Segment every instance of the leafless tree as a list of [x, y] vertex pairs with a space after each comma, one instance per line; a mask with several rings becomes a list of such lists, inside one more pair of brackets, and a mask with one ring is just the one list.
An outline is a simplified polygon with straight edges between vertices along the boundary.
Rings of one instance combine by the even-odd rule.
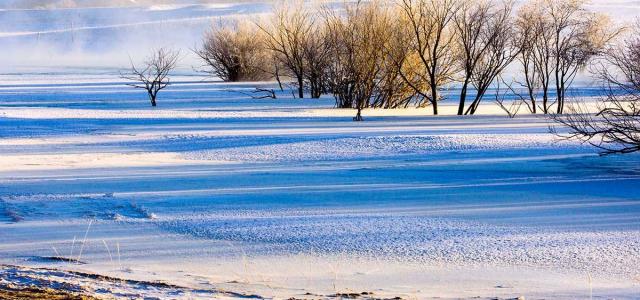
[[553, 35], [552, 41], [554, 56], [554, 73], [557, 97], [556, 103], [557, 107], [556, 112], [562, 115], [565, 105], [566, 91], [572, 83], [578, 72], [586, 66], [590, 59], [599, 54], [606, 44], [610, 40], [619, 33], [604, 15], [587, 11], [584, 7], [586, 0], [572, 0], [564, 1], [544, 0], [546, 12], [550, 17]]
[[406, 19], [403, 19], [403, 13], [399, 7], [387, 8], [390, 19], [396, 21], [388, 25], [386, 33], [385, 43], [381, 45], [385, 55], [380, 59], [381, 71], [378, 78], [375, 96], [371, 103], [371, 107], [392, 109], [393, 108], [405, 108], [411, 105], [418, 107], [424, 107], [431, 103], [419, 95], [415, 90], [427, 90], [423, 81], [418, 80], [419, 76], [414, 75], [419, 73], [423, 70], [416, 54], [405, 46], [411, 41], [412, 36], [407, 29]]
[[[585, 10], [585, 0], [568, 0], [564, 1], [546, 0], [533, 0], [521, 7], [518, 17], [517, 26], [520, 35], [519, 44], [522, 51], [519, 57], [523, 69], [524, 79], [523, 85], [527, 90], [529, 100], [527, 104], [532, 112], [536, 112], [537, 103], [536, 99], [538, 92], [542, 98], [542, 109], [545, 114], [550, 113], [553, 106], [556, 105], [555, 113], [564, 113], [566, 92], [572, 84], [577, 74], [586, 67], [590, 60], [599, 54], [605, 45], [619, 33], [618, 29], [610, 24], [609, 20], [604, 15]], [[550, 95], [550, 89], [555, 89], [556, 97], [555, 101], [551, 102]]]
[[640, 23], [635, 26], [633, 34], [620, 45], [607, 47], [602, 61], [592, 71], [602, 81], [607, 92], [598, 106], [597, 114], [590, 114], [585, 104], [575, 104], [567, 106], [568, 113], [564, 115], [556, 115], [553, 119], [568, 129], [568, 133], [561, 132], [556, 128], [552, 128], [553, 132], [564, 138], [575, 139], [588, 143], [600, 149], [602, 154], [627, 153], [640, 151]]
[[[519, 51], [512, 39], [514, 33], [511, 15], [513, 6], [513, 2], [497, 2], [477, 0], [466, 2], [455, 16], [454, 21], [456, 32], [461, 49], [459, 58], [462, 71], [462, 83], [458, 111], [458, 115], [475, 113], [484, 95], [496, 78], [515, 58]], [[470, 106], [465, 110], [465, 104], [470, 84], [475, 88], [476, 94]]]
[[319, 98], [322, 93], [326, 92], [327, 88], [325, 84], [327, 71], [331, 57], [331, 50], [328, 30], [325, 23], [314, 20], [313, 25], [306, 36], [302, 38], [302, 53], [304, 61], [303, 75], [309, 86], [310, 93], [312, 98]]
[[[509, 118], [515, 118], [519, 112], [523, 103], [523, 99], [516, 99], [512, 100], [509, 104], [507, 104], [508, 96], [512, 89], [511, 86], [513, 84], [508, 84], [500, 77], [496, 84], [495, 93], [495, 102], [499, 108], [506, 112]], [[506, 89], [502, 89], [502, 83], [508, 87]]]
[[299, 98], [304, 98], [305, 64], [305, 55], [303, 46], [307, 43], [306, 39], [310, 37], [314, 26], [312, 14], [304, 6], [304, 2], [288, 3], [289, 5], [279, 5], [274, 8], [274, 12], [272, 20], [266, 24], [258, 25], [267, 37], [266, 46], [274, 53], [279, 65], [283, 66], [290, 76], [295, 78], [297, 86]]
[[541, 35], [539, 17], [538, 11], [533, 7], [532, 3], [525, 3], [519, 10], [515, 19], [515, 26], [514, 41], [519, 50], [517, 58], [522, 68], [522, 73], [524, 77], [523, 81], [513, 81], [526, 90], [526, 95], [524, 95], [511, 85], [507, 85], [513, 93], [521, 99], [531, 113], [535, 114], [537, 111], [537, 92], [540, 87], [538, 71], [539, 71], [536, 47]]
[[535, 113], [539, 104], [537, 98], [539, 93], [542, 99], [542, 103], [541, 107], [544, 114], [549, 113], [551, 105], [549, 92], [552, 84], [552, 79], [555, 68], [553, 39], [554, 35], [551, 17], [547, 13], [544, 8], [544, 0], [533, 0], [522, 5], [518, 12], [516, 24], [518, 36], [518, 45], [520, 48], [520, 54], [517, 59], [521, 62], [524, 78], [524, 82], [519, 83], [527, 90], [527, 97], [521, 97], [528, 100], [527, 105], [531, 111]]
[[352, 107], [357, 109], [357, 114], [354, 121], [362, 121], [362, 109], [369, 106], [377, 91], [377, 86], [382, 70], [381, 61], [384, 57], [383, 46], [388, 39], [388, 31], [391, 23], [388, 13], [376, 2], [359, 2], [355, 3], [345, 3], [344, 12], [340, 13], [330, 9], [324, 9], [324, 16], [329, 34], [332, 51], [331, 55], [332, 59], [328, 69], [328, 78], [327, 82], [331, 91], [336, 99], [336, 105], [343, 108]]
[[477, 66], [488, 47], [487, 41], [483, 38], [487, 35], [489, 19], [491, 15], [492, 2], [486, 1], [469, 1], [462, 4], [461, 8], [455, 16], [453, 24], [455, 24], [457, 40], [460, 45], [460, 53], [459, 58], [463, 76], [460, 95], [459, 105], [457, 114], [461, 116], [464, 112], [468, 89]]
[[158, 92], [167, 87], [170, 83], [169, 74], [176, 66], [179, 59], [180, 53], [179, 51], [164, 48], [160, 48], [152, 53], [153, 54], [143, 62], [142, 67], [136, 67], [132, 61], [131, 65], [131, 69], [129, 73], [121, 73], [121, 78], [131, 81], [128, 85], [135, 88], [144, 89], [147, 93], [151, 102], [151, 105], [155, 107], [157, 105], [156, 101]]
[[239, 22], [226, 23], [218, 22], [208, 31], [205, 34], [201, 48], [194, 50], [194, 53], [201, 58], [207, 68], [204, 71], [225, 81], [235, 82], [240, 81], [257, 81], [269, 78], [269, 73], [265, 71], [267, 68], [269, 59], [264, 46], [264, 42], [256, 29], [247, 23]]
[[[418, 58], [422, 68], [421, 72], [413, 72], [411, 77], [404, 73], [401, 73], [418, 95], [428, 100], [432, 106], [434, 115], [438, 115], [438, 103], [440, 97], [439, 91], [447, 84], [454, 80], [454, 76], [458, 71], [458, 65], [455, 61], [456, 57], [456, 47], [454, 30], [452, 22], [460, 7], [461, 1], [457, 0], [402, 0], [400, 5], [404, 17], [407, 21], [407, 29], [411, 34], [411, 38], [406, 46], [413, 51]], [[426, 83], [415, 86], [414, 82], [422, 82]]]

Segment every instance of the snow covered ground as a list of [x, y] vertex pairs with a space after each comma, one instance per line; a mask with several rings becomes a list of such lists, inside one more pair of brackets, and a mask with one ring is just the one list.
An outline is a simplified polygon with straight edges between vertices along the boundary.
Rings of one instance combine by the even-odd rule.
[[[351, 122], [354, 111], [332, 109], [333, 99], [292, 99], [287, 91], [279, 94], [279, 99], [252, 99], [246, 95], [258, 83], [232, 84], [205, 82], [198, 76], [184, 74], [175, 78], [176, 84], [160, 94], [159, 107], [151, 110], [143, 93], [124, 86], [112, 71], [81, 73], [74, 69], [71, 74], [0, 74], [0, 264], [0, 286], [32, 284], [124, 298], [132, 295], [192, 299], [214, 297], [339, 298], [341, 293], [359, 293], [361, 298], [400, 297], [405, 299], [490, 297], [538, 299], [638, 299], [640, 294], [640, 155], [599, 157], [594, 149], [574, 142], [560, 141], [548, 132], [550, 122], [543, 117], [523, 114], [512, 120], [490, 103], [480, 108], [479, 115], [461, 118], [450, 115], [456, 110], [454, 101], [443, 102], [443, 116], [430, 116], [430, 109], [365, 110], [365, 122]], [[598, 94], [595, 89], [583, 88], [572, 93], [587, 96]]]

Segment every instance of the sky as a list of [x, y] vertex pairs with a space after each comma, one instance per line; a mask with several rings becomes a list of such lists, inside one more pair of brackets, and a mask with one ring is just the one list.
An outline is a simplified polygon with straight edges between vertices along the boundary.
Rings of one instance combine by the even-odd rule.
[[230, 2], [228, 1], [204, 0], [6, 0], [1, 2], [0, 3], [0, 8], [7, 9], [43, 9], [66, 8], [102, 7], [122, 7], [139, 6], [163, 4], [200, 4], [213, 3]]
[[[266, 3], [249, 4], [240, 2], [228, 3], [193, 3], [201, 1], [176, 1], [150, 5], [126, 6], [132, 0], [117, 0], [111, 7], [58, 9], [14, 9], [12, 3], [3, 3], [4, 9], [0, 10], [0, 45], [4, 54], [0, 59], [0, 70], [18, 67], [78, 66], [87, 67], [122, 67], [129, 64], [129, 58], [140, 61], [152, 48], [167, 47], [182, 49], [185, 68], [197, 63], [191, 52], [200, 42], [204, 32], [216, 21], [270, 10]], [[43, 7], [48, 1], [33, 1], [29, 7]], [[77, 5], [96, 5], [96, 1], [88, 0], [84, 4], [79, 0], [75, 0]], [[24, 8], [27, 3], [17, 4]]]

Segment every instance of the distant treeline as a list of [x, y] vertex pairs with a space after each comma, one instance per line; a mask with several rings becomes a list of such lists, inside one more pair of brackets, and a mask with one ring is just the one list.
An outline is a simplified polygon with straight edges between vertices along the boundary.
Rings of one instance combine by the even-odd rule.
[[[335, 97], [337, 107], [362, 109], [367, 107], [390, 108], [430, 106], [436, 115], [443, 90], [455, 84], [460, 89], [458, 115], [475, 113], [489, 89], [498, 85], [515, 94], [531, 113], [564, 113], [566, 92], [578, 73], [593, 64], [621, 32], [621, 28], [614, 25], [606, 15], [588, 11], [583, 0], [531, 0], [515, 8], [513, 1], [455, 0], [400, 0], [396, 2], [346, 2], [340, 6], [311, 8], [302, 2], [286, 2], [276, 5], [271, 16], [265, 20], [257, 21], [236, 20], [232, 22], [217, 22], [205, 35], [202, 46], [195, 51], [205, 63], [205, 70], [226, 81], [244, 81], [291, 78], [298, 97], [303, 98], [306, 94], [314, 98], [328, 93]], [[517, 76], [507, 79], [502, 76], [508, 67], [514, 69]]]

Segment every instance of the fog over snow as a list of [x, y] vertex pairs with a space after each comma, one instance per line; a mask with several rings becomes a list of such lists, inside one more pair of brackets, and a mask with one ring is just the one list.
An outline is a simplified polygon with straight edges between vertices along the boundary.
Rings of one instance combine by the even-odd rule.
[[1, 68], [10, 71], [16, 68], [33, 67], [61, 66], [72, 67], [122, 67], [128, 65], [130, 55], [133, 60], [137, 60], [146, 55], [151, 48], [166, 47], [178, 48], [182, 50], [184, 58], [182, 62], [185, 68], [190, 69], [192, 65], [197, 64], [190, 50], [198, 44], [204, 32], [215, 22], [229, 18], [236, 18], [241, 15], [253, 15], [268, 11], [270, 6], [264, 2], [253, 3], [245, 1], [228, 2], [220, 1], [41, 1], [11, 1], [2, 5], [0, 11], [0, 41], [4, 54], [0, 60]]
[[[170, 47], [181, 49], [184, 57], [181, 63], [181, 68], [191, 70], [199, 64], [191, 50], [199, 44], [203, 33], [214, 22], [230, 18], [247, 18], [254, 21], [270, 11], [271, 1], [162, 0], [161, 1], [143, 0], [12, 0], [0, 2], [0, 42], [3, 54], [0, 58], [0, 71], [14, 71], [18, 69], [44, 67], [101, 67], [121, 68], [129, 65], [129, 56], [135, 61], [143, 58], [151, 48]], [[628, 0], [607, 1], [597, 0], [588, 5], [591, 9], [609, 13], [617, 23], [631, 22], [635, 16], [640, 15], [640, 1]]]

